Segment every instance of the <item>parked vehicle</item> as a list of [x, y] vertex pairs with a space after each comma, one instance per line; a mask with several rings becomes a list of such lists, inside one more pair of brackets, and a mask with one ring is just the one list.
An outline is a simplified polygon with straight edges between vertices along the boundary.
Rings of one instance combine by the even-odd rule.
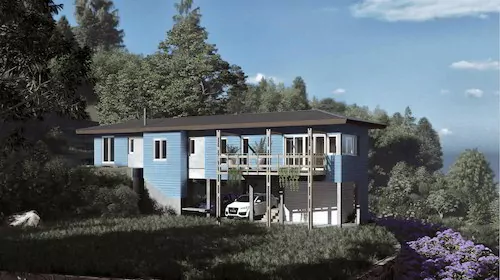
[[[250, 196], [247, 194], [240, 196], [233, 202], [228, 205], [225, 209], [225, 216], [229, 218], [249, 218], [250, 202]], [[253, 198], [254, 206], [254, 217], [260, 218], [263, 217], [266, 211], [266, 194], [262, 193], [255, 193]], [[278, 205], [278, 198], [271, 194], [271, 207], [275, 209]]]
[[[239, 196], [239, 195], [231, 193], [227, 194], [221, 195], [221, 209], [222, 215], [224, 213], [223, 209], [225, 209], [227, 205], [235, 201]], [[210, 214], [215, 215], [216, 202], [214, 197], [210, 201]], [[195, 206], [197, 208], [206, 209], [207, 204], [206, 197]]]

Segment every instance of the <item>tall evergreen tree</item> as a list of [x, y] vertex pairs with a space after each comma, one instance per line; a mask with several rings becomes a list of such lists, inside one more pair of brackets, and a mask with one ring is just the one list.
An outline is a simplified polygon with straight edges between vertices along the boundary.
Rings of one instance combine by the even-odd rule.
[[292, 84], [292, 88], [296, 90], [297, 92], [294, 96], [293, 106], [292, 110], [305, 110], [310, 109], [310, 104], [309, 106], [307, 91], [305, 82], [302, 77], [298, 76], [293, 80]]
[[199, 8], [192, 8], [192, 0], [181, 0], [176, 6], [178, 14], [174, 16], [174, 25], [167, 33], [167, 37], [159, 46], [160, 52], [151, 57], [151, 63], [155, 70], [157, 79], [155, 83], [159, 86], [155, 89], [158, 106], [155, 110], [158, 116], [172, 117], [177, 116], [189, 116], [219, 114], [227, 112], [227, 91], [234, 87], [241, 87], [244, 82], [244, 75], [239, 67], [232, 66], [221, 58], [217, 51], [215, 45], [207, 43], [208, 33], [200, 24], [201, 16]]
[[420, 119], [417, 125], [417, 135], [420, 139], [421, 142], [419, 156], [421, 160], [423, 165], [427, 168], [428, 171], [433, 172], [440, 170], [443, 166], [443, 158], [442, 160], [443, 153], [438, 134], [433, 128], [431, 124], [428, 119], [424, 117]]
[[63, 16], [58, 20], [57, 25], [59, 31], [63, 36], [66, 40], [71, 41], [75, 40], [74, 34], [68, 21], [66, 17], [67, 16]]
[[114, 8], [113, 1], [109, 0], [75, 0], [75, 17], [78, 24], [75, 34], [78, 41], [81, 45], [90, 47], [92, 50], [101, 49], [108, 50], [112, 48], [123, 46], [123, 42], [124, 30], [118, 29], [119, 21], [118, 10]]

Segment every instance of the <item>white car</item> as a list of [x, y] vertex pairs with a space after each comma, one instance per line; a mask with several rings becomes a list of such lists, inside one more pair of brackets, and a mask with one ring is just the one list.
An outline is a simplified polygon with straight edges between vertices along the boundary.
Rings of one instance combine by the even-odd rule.
[[[245, 194], [240, 196], [233, 202], [228, 205], [225, 210], [225, 216], [229, 218], [249, 218], [249, 214], [250, 204], [249, 195]], [[265, 215], [266, 209], [266, 194], [262, 193], [254, 193], [254, 217], [261, 217]], [[271, 194], [271, 207], [274, 208], [278, 206], [278, 198]]]

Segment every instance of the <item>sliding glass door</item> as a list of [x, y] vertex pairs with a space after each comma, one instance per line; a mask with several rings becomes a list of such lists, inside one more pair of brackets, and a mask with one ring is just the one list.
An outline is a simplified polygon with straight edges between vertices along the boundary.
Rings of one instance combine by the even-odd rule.
[[[290, 136], [285, 138], [285, 154], [288, 155], [294, 156], [294, 158], [286, 158], [286, 165], [302, 166], [306, 166], [309, 164], [309, 160], [307, 154], [308, 139], [307, 135], [300, 135], [298, 136]], [[313, 135], [313, 154], [319, 155], [323, 155], [325, 152], [325, 135]], [[317, 165], [323, 165], [325, 159], [321, 158], [317, 158], [314, 162], [316, 166]]]

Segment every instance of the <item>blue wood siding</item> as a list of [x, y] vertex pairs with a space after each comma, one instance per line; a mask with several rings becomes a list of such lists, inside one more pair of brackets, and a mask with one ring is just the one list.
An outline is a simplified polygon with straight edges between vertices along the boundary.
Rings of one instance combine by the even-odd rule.
[[128, 137], [115, 137], [114, 140], [114, 162], [115, 166], [128, 166]]
[[[144, 179], [160, 191], [167, 197], [176, 198], [185, 197], [186, 193], [188, 169], [187, 162], [188, 158], [186, 146], [187, 141], [185, 132], [171, 132], [167, 133], [144, 133]], [[167, 156], [166, 160], [154, 160], [154, 139], [163, 139], [167, 140]]]
[[100, 137], [95, 137], [94, 140], [94, 166], [102, 166], [102, 138]]

